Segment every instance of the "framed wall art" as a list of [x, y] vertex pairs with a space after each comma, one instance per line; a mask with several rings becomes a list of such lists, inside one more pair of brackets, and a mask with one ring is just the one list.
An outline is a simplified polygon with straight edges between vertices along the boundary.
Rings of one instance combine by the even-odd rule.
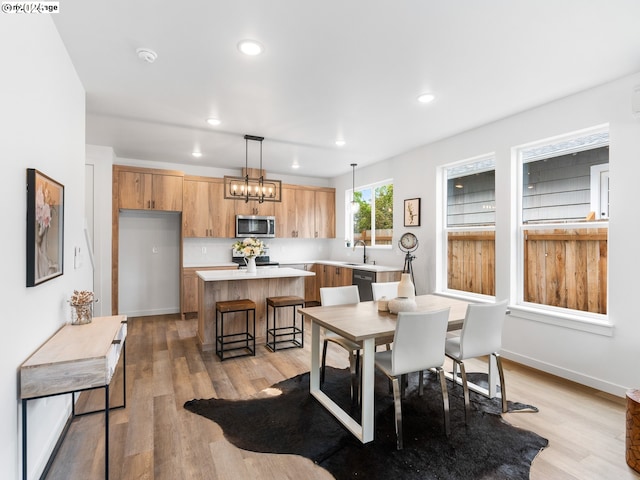
[[407, 227], [416, 226], [420, 226], [420, 198], [413, 198], [404, 200], [404, 226]]
[[64, 213], [64, 186], [35, 169], [27, 169], [27, 240], [26, 244], [27, 252], [27, 287], [35, 286], [59, 276], [63, 274]]

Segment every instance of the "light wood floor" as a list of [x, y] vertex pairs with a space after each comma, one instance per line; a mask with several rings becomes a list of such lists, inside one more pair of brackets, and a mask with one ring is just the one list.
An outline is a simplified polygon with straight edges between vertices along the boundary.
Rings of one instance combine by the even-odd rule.
[[[305, 348], [269, 352], [261, 342], [254, 357], [245, 357], [221, 362], [211, 353], [200, 353], [195, 340], [196, 320], [181, 320], [176, 316], [130, 318], [127, 342], [127, 408], [111, 412], [110, 463], [110, 479], [151, 479], [155, 480], [228, 479], [329, 479], [333, 477], [307, 459], [289, 455], [259, 454], [240, 450], [228, 443], [217, 424], [183, 409], [184, 402], [194, 398], [245, 398], [275, 383], [308, 370], [310, 328], [306, 328]], [[506, 361], [506, 381], [509, 399], [538, 406], [540, 413], [514, 413], [503, 416], [511, 424], [531, 430], [549, 439], [550, 444], [534, 461], [531, 476], [534, 480], [640, 479], [625, 463], [625, 400]], [[46, 479], [102, 479], [104, 472], [104, 416], [99, 414], [75, 418]], [[333, 347], [328, 363], [341, 368], [347, 366], [346, 354]], [[78, 410], [101, 405], [103, 392], [94, 399], [85, 394], [78, 402]], [[120, 371], [111, 389], [113, 405], [121, 399], [122, 376]], [[479, 371], [485, 368], [482, 362], [469, 365], [468, 371]]]

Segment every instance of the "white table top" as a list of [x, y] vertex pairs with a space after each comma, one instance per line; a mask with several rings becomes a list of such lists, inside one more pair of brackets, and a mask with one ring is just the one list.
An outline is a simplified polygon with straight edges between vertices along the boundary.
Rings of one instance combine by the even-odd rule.
[[268, 268], [262, 269], [258, 268], [256, 273], [250, 275], [245, 269], [235, 270], [224, 270], [202, 271], [196, 271], [197, 276], [205, 281], [255, 280], [294, 277], [298, 277], [315, 276], [314, 272], [291, 268]]

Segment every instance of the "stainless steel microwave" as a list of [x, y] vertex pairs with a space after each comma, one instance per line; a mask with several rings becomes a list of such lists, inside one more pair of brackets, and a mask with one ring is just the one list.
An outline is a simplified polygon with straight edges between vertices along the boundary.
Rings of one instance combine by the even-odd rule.
[[236, 233], [236, 237], [275, 237], [275, 216], [260, 216], [236, 215], [236, 225], [235, 229]]

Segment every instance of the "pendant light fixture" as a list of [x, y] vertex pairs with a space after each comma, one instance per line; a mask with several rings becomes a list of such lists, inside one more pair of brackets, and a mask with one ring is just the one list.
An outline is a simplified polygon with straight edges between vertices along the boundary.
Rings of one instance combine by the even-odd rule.
[[359, 211], [360, 205], [355, 199], [355, 168], [357, 165], [357, 163], [353, 163], [351, 164], [350, 164], [352, 168], [352, 192], [351, 209], [353, 214], [357, 213]]
[[[275, 180], [265, 179], [262, 167], [262, 144], [264, 137], [249, 135], [245, 135], [245, 167], [242, 172], [243, 176], [239, 177], [229, 176], [224, 177], [225, 192], [224, 199], [244, 199], [245, 203], [251, 200], [257, 200], [260, 204], [266, 201], [281, 202], [281, 180]], [[260, 142], [260, 162], [258, 170], [248, 168], [248, 148], [249, 141], [255, 141]]]

